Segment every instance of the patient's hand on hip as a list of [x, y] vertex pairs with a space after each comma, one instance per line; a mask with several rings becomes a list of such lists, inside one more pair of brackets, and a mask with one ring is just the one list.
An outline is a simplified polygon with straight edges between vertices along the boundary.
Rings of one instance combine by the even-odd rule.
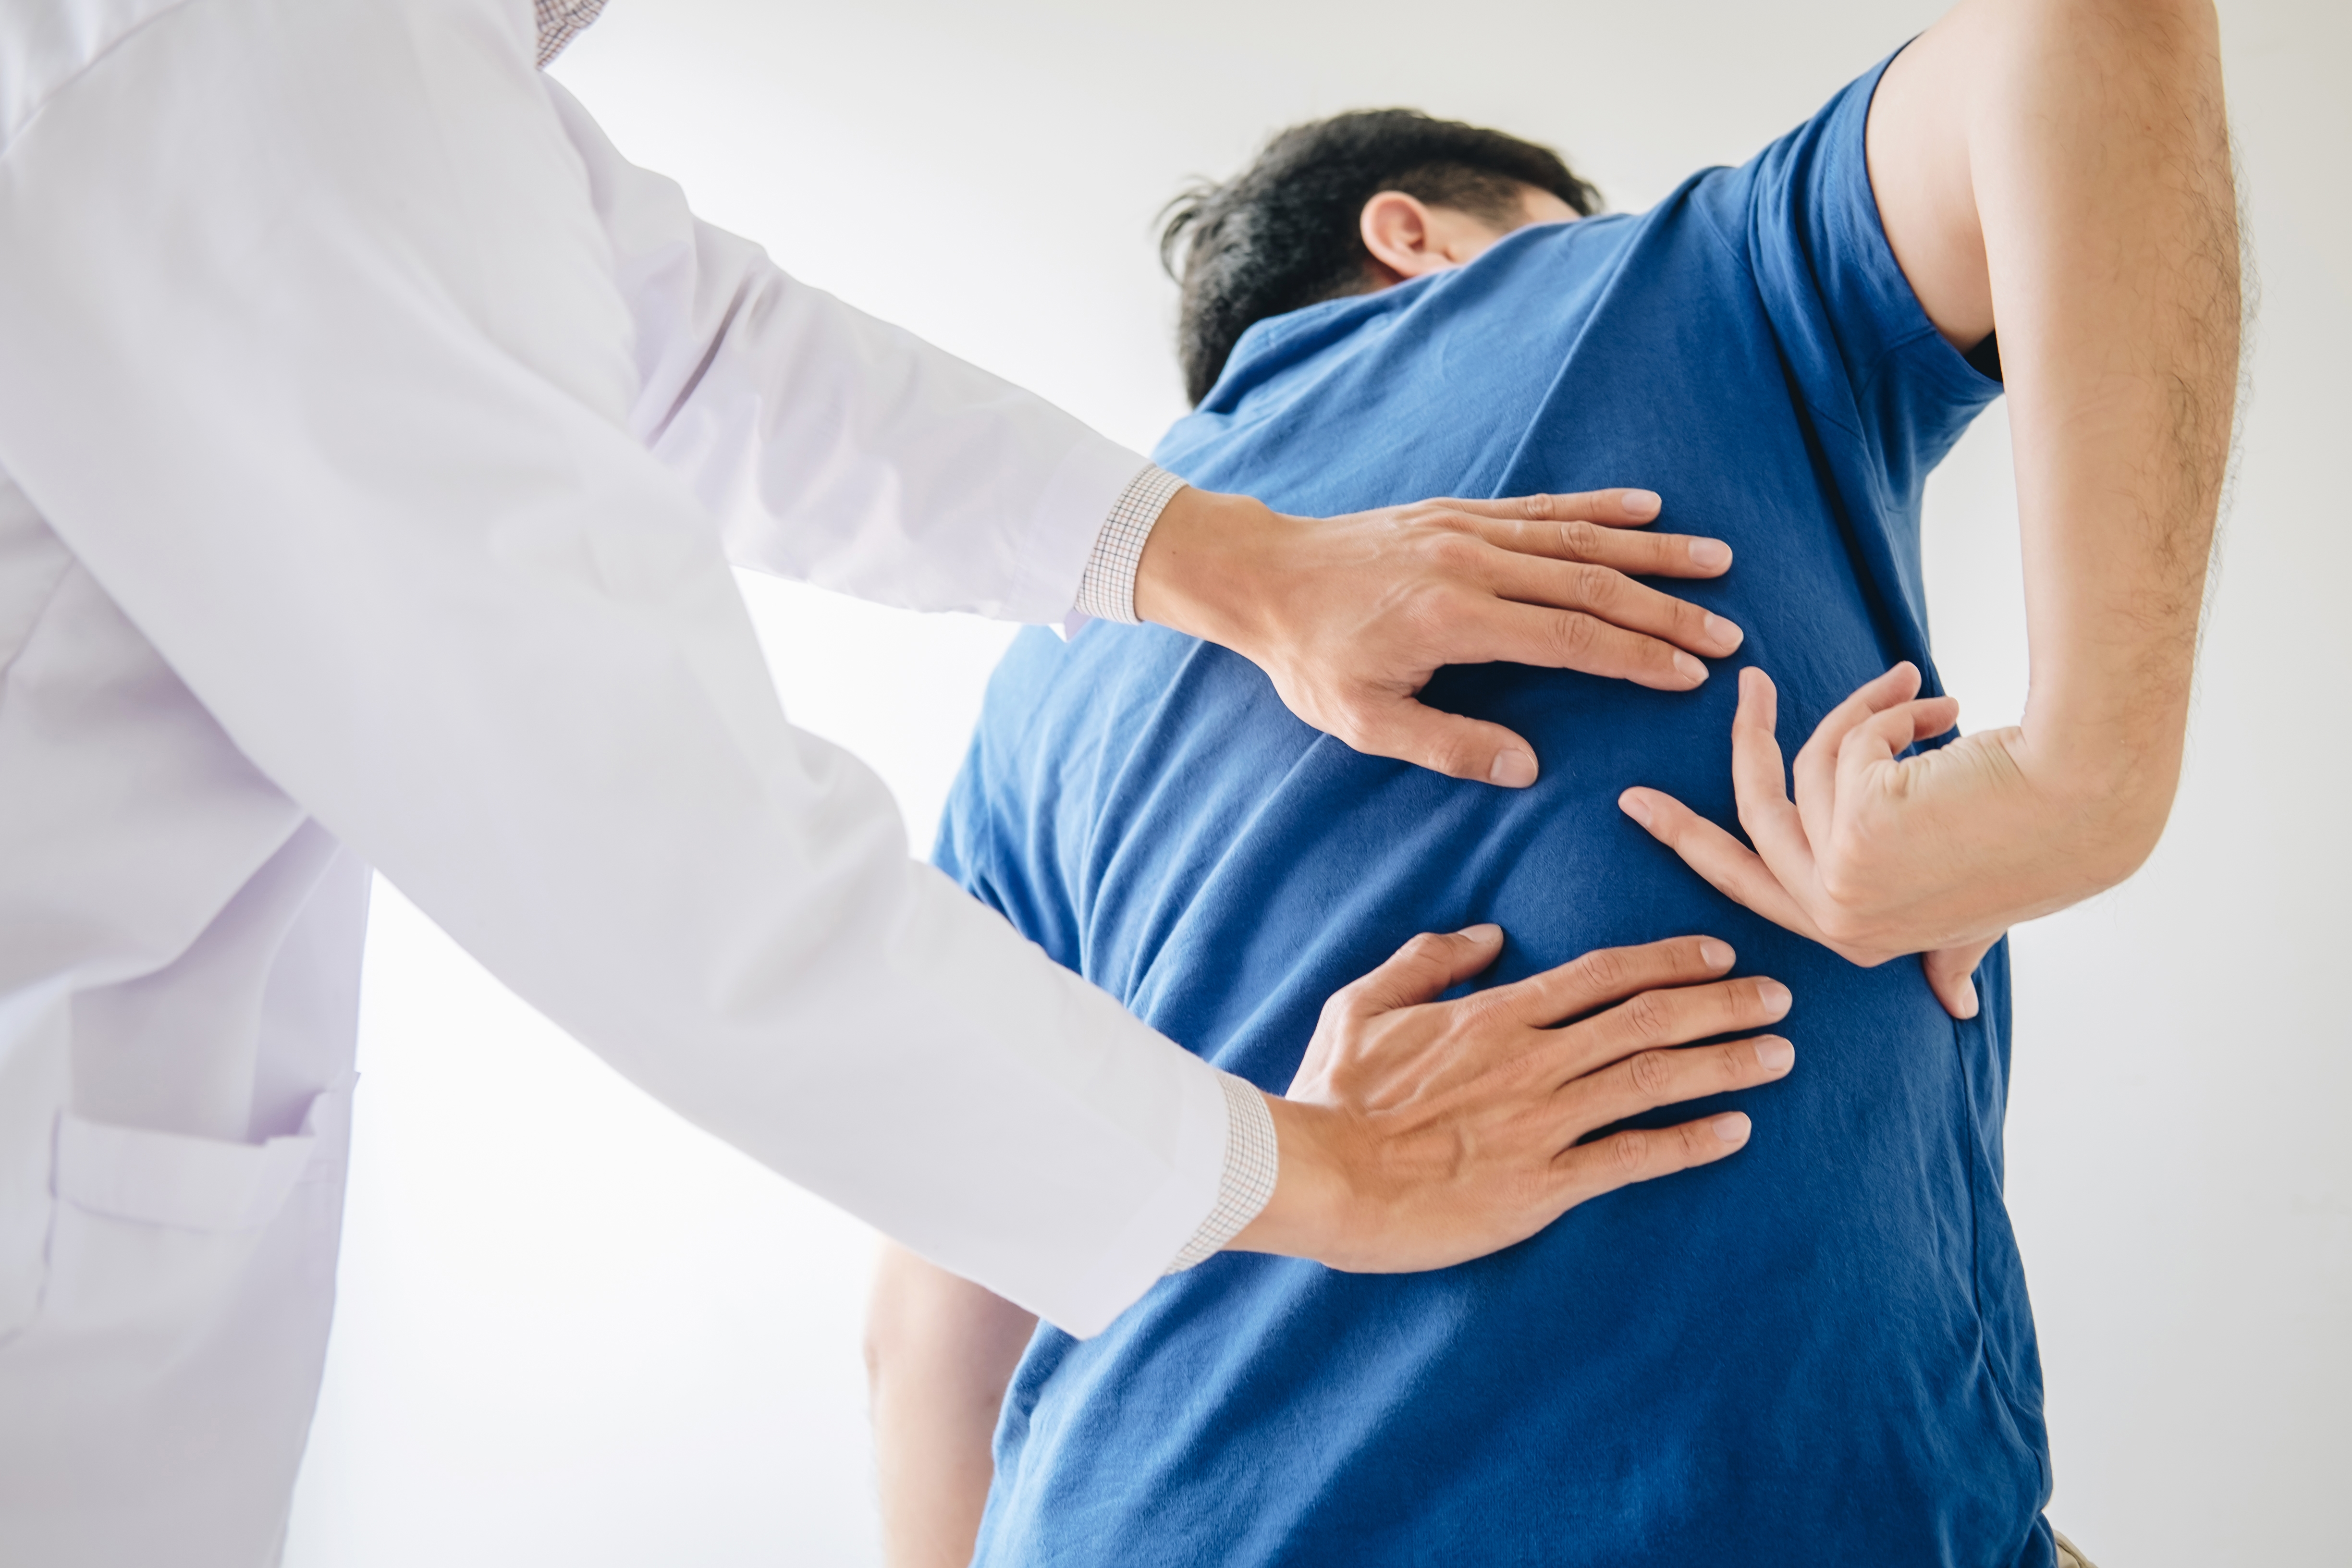
[[1749, 1118], [1730, 1110], [1662, 1130], [1622, 1131], [1583, 1142], [1594, 1131], [1659, 1107], [1773, 1081], [1791, 1069], [1794, 1047], [1772, 1035], [1683, 1049], [1690, 1042], [1771, 1024], [1790, 1007], [1788, 989], [1767, 978], [1719, 979], [1735, 961], [1727, 944], [1699, 936], [1594, 952], [1556, 969], [1448, 1003], [1432, 999], [1491, 965], [1502, 948], [1500, 928], [1486, 924], [1453, 934], [1418, 936], [1378, 969], [1331, 997], [1287, 1095], [1271, 1102], [1282, 1144], [1275, 1198], [1231, 1244], [1234, 1249], [1306, 1256], [1350, 1271], [1390, 1272], [1440, 1268], [1484, 1255], [1534, 1235], [1578, 1203], [1622, 1186], [1727, 1157], [1747, 1142]]
[[1956, 700], [1918, 698], [1920, 672], [1906, 661], [1866, 684], [1825, 717], [1796, 758], [1792, 802], [1776, 735], [1777, 690], [1760, 668], [1743, 669], [1731, 751], [1738, 819], [1754, 849], [1664, 792], [1636, 786], [1621, 795], [1621, 807], [1718, 889], [1744, 906], [1865, 966], [1919, 952], [1931, 987], [1954, 1017], [1972, 1017], [1979, 1005], [1969, 974], [2009, 925], [2061, 909], [2124, 879], [2146, 857], [2161, 826], [2163, 803], [2147, 804], [2037, 752], [2022, 729], [1985, 731], [1916, 755], [1902, 755], [1915, 742], [1948, 731], [1958, 721]]

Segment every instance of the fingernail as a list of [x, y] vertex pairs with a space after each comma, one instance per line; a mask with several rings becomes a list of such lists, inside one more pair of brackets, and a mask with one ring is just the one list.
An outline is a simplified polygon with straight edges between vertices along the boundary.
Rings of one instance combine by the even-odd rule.
[[1791, 993], [1785, 985], [1774, 980], [1763, 979], [1757, 982], [1759, 997], [1767, 1006], [1776, 1012], [1785, 1012], [1792, 1002]]
[[1710, 967], [1719, 969], [1728, 968], [1734, 962], [1736, 955], [1734, 950], [1727, 944], [1711, 938], [1702, 940], [1700, 943], [1700, 952], [1703, 962]]
[[1744, 1113], [1731, 1112], [1714, 1118], [1711, 1126], [1717, 1139], [1725, 1143], [1737, 1144], [1745, 1142], [1749, 1132], [1749, 1120]]
[[1484, 922], [1461, 929], [1456, 934], [1470, 941], [1483, 942], [1499, 936], [1502, 931], [1499, 925], [1490, 922]]
[[1732, 552], [1729, 547], [1718, 541], [1694, 538], [1689, 543], [1688, 552], [1691, 562], [1696, 566], [1710, 570], [1727, 568], [1732, 561]]
[[1768, 1070], [1780, 1071], [1788, 1068], [1793, 1062], [1795, 1052], [1790, 1042], [1774, 1037], [1763, 1037], [1754, 1042], [1754, 1049], [1759, 1063]]
[[1506, 750], [1496, 755], [1490, 770], [1490, 782], [1497, 785], [1513, 788], [1522, 788], [1532, 784], [1537, 779], [1538, 770], [1535, 759], [1528, 752], [1517, 750]]
[[1708, 677], [1706, 666], [1695, 658], [1685, 653], [1678, 651], [1674, 656], [1674, 665], [1677, 672], [1695, 685], [1703, 682]]
[[1622, 505], [1628, 513], [1645, 517], [1654, 515], [1661, 509], [1661, 499], [1657, 493], [1644, 489], [1628, 489], [1622, 494]]
[[1652, 816], [1645, 802], [1634, 792], [1628, 791], [1621, 795], [1618, 803], [1624, 813], [1637, 823], [1646, 828], [1652, 826]]
[[1728, 647], [1735, 648], [1744, 640], [1744, 632], [1738, 625], [1710, 613], [1705, 618], [1704, 630], [1710, 638]]

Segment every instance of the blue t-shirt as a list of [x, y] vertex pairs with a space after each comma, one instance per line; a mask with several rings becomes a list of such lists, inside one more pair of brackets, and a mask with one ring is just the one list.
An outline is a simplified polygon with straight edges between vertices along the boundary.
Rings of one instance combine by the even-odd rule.
[[1793, 989], [1794, 1073], [1776, 1084], [1643, 1119], [1654, 1125], [1738, 1104], [1754, 1114], [1752, 1142], [1728, 1161], [1600, 1197], [1503, 1253], [1433, 1274], [1356, 1277], [1298, 1260], [1229, 1254], [1165, 1281], [1092, 1342], [1042, 1329], [1009, 1387], [977, 1562], [1009, 1568], [1188, 1565], [1951, 1564], [2038, 1568], [2053, 1563], [2039, 1363], [2000, 1180], [2010, 999], [2005, 947], [1979, 972], [1980, 1015], [1955, 1024], [1906, 959], [1864, 971], [1729, 904], [1617, 810], [1621, 789], [1645, 783], [1732, 823], [1728, 738], [1738, 664], [1758, 663], [1780, 683], [1781, 743], [1792, 752], [1827, 709], [1900, 658], [1928, 663], [1917, 533], [1924, 477], [1997, 391], [1934, 331], [1886, 247], [1864, 164], [1864, 123], [1875, 70], [1746, 167], [1700, 174], [1653, 212], [1521, 230], [1468, 267], [1258, 323], [1244, 335], [1216, 388], [1162, 443], [1158, 460], [1195, 483], [1318, 516], [1416, 500], [1649, 485], [1666, 498], [1660, 528], [1722, 537], [1738, 555], [1724, 579], [1671, 588], [1739, 622], [1746, 645], [1694, 694], [1503, 664], [1444, 670], [1426, 700], [1512, 726], [1538, 748], [1541, 782], [1509, 793], [1360, 755], [1297, 721], [1245, 660], [1161, 628], [1094, 626], [1068, 643], [1026, 632], [1001, 666], [940, 837], [937, 861], [1053, 954], [1190, 1049], [1272, 1091], [1288, 1085], [1325, 998], [1418, 931], [1498, 921], [1509, 942], [1491, 981], [1511, 980], [1598, 947], [1712, 932]]

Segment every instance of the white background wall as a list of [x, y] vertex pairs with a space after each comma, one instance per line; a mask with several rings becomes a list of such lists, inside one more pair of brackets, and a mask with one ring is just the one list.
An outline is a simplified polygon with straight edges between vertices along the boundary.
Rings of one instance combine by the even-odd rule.
[[[2227, 68], [2265, 296], [2237, 499], [2223, 547], [2188, 775], [2167, 841], [2137, 880], [2095, 903], [2021, 931], [2010, 1187], [2042, 1329], [2058, 1489], [2053, 1516], [2111, 1568], [2352, 1563], [2352, 1022], [2347, 1022], [2347, 727], [2326, 694], [2344, 659], [2352, 304], [2352, 10], [2335, 0], [2225, 0]], [[1927, 0], [1362, 3], [864, 0], [618, 0], [558, 69], [634, 158], [678, 177], [708, 216], [762, 239], [791, 270], [1037, 389], [1140, 448], [1182, 409], [1167, 341], [1173, 303], [1150, 245], [1152, 213], [1190, 174], [1231, 173], [1275, 126], [1348, 107], [1407, 103], [1555, 142], [1622, 209], [1644, 207], [1696, 166], [1743, 159], [1937, 13]], [[385, 889], [371, 942], [343, 1305], [288, 1559], [297, 1568], [871, 1563], [877, 1556], [856, 1332], [869, 1237], [646, 1100], [508, 995]], [[789, 712], [878, 766], [924, 849], [1004, 628], [878, 611], [772, 583], [746, 582]], [[2012, 721], [2024, 700], [2022, 619], [2003, 415], [1996, 408], [1955, 455], [1931, 490], [1929, 560], [1938, 649], [1970, 729]]]

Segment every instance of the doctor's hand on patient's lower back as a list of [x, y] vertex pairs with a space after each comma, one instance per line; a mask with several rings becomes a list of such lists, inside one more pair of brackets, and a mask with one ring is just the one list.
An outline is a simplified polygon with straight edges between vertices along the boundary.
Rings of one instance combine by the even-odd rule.
[[1822, 720], [1795, 759], [1793, 802], [1776, 732], [1777, 689], [1760, 668], [1744, 669], [1732, 736], [1732, 767], [1738, 820], [1754, 849], [1664, 792], [1638, 787], [1623, 792], [1620, 806], [1721, 892], [1756, 912], [1866, 967], [1916, 952], [1937, 997], [1954, 1017], [1973, 1017], [1979, 1005], [1970, 974], [2010, 925], [2062, 909], [2124, 879], [2150, 850], [2163, 817], [2114, 787], [2103, 771], [2085, 773], [2017, 727], [1968, 735], [1940, 749], [1903, 756], [1915, 742], [1942, 734], [1958, 724], [1958, 704], [1951, 697], [1919, 698], [1920, 671], [1906, 661], [1860, 689]]
[[1448, 935], [1420, 935], [1375, 971], [1331, 997], [1288, 1093], [1271, 1103], [1280, 1141], [1280, 1170], [1272, 1201], [1229, 1245], [1234, 1249], [1302, 1256], [1352, 1272], [1397, 1272], [1440, 1268], [1485, 1255], [1536, 1234], [1573, 1205], [1619, 1187], [1725, 1158], [1743, 1147], [1751, 1131], [1746, 1114], [1727, 1110], [1660, 1130], [1626, 1130], [1582, 1142], [1592, 1132], [1654, 1109], [1774, 1081], [1790, 1071], [1795, 1051], [1786, 1040], [1766, 1034], [1695, 1047], [1687, 1043], [1760, 1027], [1786, 1015], [1790, 994], [1769, 978], [1721, 979], [1735, 960], [1728, 944], [1698, 936], [1594, 952], [1549, 972], [1449, 1002], [1433, 998], [1492, 965], [1503, 944], [1500, 928], [1486, 924]]
[[1662, 509], [1654, 492], [1624, 489], [1487, 500], [1437, 500], [1323, 520], [1280, 515], [1246, 498], [1185, 489], [1171, 501], [1148, 539], [1134, 587], [1138, 615], [1238, 651], [1265, 671], [1286, 705], [1304, 721], [1364, 753], [1401, 759], [1454, 777], [1518, 788], [1533, 784], [1540, 770], [1531, 744], [1504, 726], [1428, 709], [1416, 696], [1441, 666], [1500, 661], [1571, 669], [1666, 690], [1690, 690], [1708, 678], [1701, 658], [1728, 657], [1743, 639], [1733, 623], [1636, 581], [1635, 577], [1711, 578], [1729, 569], [1732, 552], [1721, 541], [1640, 531]]

